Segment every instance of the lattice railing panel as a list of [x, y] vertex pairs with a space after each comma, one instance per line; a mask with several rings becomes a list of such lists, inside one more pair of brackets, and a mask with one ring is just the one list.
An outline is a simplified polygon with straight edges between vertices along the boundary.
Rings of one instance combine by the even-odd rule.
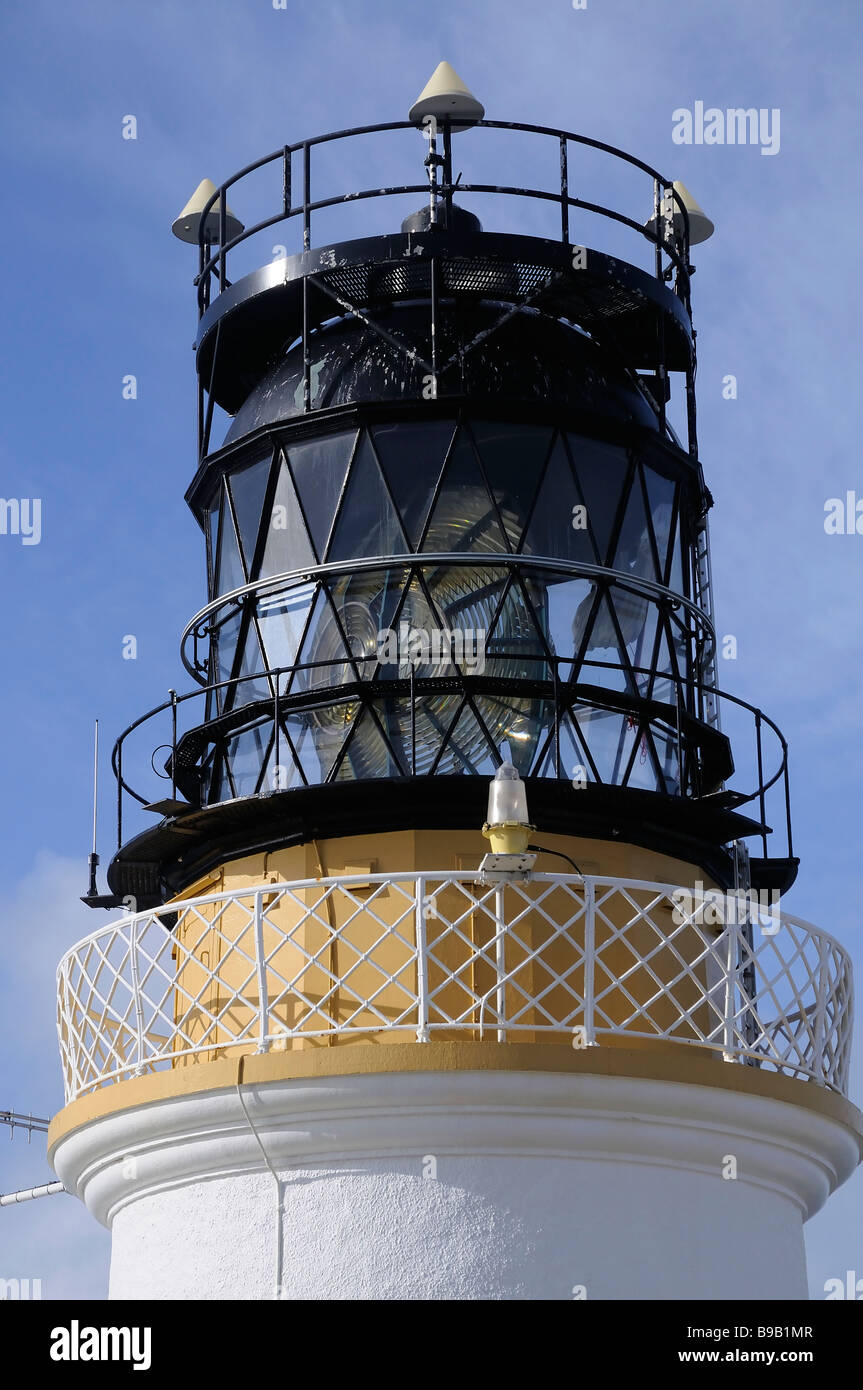
[[463, 1038], [595, 1046], [610, 1038], [642, 1045], [692, 1045], [732, 1062], [761, 1066], [846, 1091], [853, 1005], [849, 957], [829, 935], [793, 917], [712, 923], [701, 899], [681, 908], [681, 890], [669, 885], [618, 879], [543, 874], [495, 885], [464, 872], [359, 876], [270, 883], [197, 898], [121, 919], [84, 939], [65, 956], [58, 969], [58, 1028], [67, 1099], [143, 1073], [235, 1054], [348, 1043]]

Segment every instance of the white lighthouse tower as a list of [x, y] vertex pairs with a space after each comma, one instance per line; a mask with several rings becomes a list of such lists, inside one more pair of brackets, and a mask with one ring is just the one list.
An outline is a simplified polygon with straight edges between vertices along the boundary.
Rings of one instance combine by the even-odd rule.
[[[111, 1231], [113, 1299], [805, 1299], [804, 1223], [861, 1161], [863, 1118], [847, 1099], [852, 999], [850, 964], [839, 942], [776, 905], [795, 879], [785, 741], [770, 717], [717, 687], [705, 485], [696, 440], [690, 250], [713, 226], [685, 189], [627, 154], [570, 132], [492, 121], [450, 67], [442, 63], [406, 121], [288, 144], [219, 187], [203, 183], [173, 228], [199, 246], [199, 461], [186, 497], [208, 544], [208, 602], [184, 632], [182, 658], [196, 686], [133, 724], [115, 745], [119, 832], [103, 898], [113, 918], [69, 951], [59, 966], [59, 1032], [67, 1102], [52, 1123], [48, 1147], [57, 1175]], [[560, 190], [501, 187], [483, 173], [485, 142], [514, 130], [559, 158]], [[568, 174], [586, 144], [644, 178], [643, 220], [601, 205]], [[316, 191], [320, 146], [363, 133], [381, 141], [379, 188]], [[552, 207], [557, 225], [550, 237], [486, 231], [468, 205], [479, 192], [507, 207]], [[316, 216], [378, 197], [380, 234], [318, 246]], [[282, 200], [253, 228], [240, 224], [245, 176], [269, 167]], [[418, 184], [392, 187], [385, 162], [398, 139], [417, 148]], [[244, 274], [257, 236], [270, 244], [275, 225], [291, 254]], [[610, 226], [631, 238], [631, 261], [600, 249]], [[463, 142], [475, 176], [453, 180], [452, 139]], [[685, 438], [672, 427], [672, 388], [682, 394]], [[157, 799], [150, 769], [164, 767], [172, 795]], [[215, 406], [233, 417], [225, 438], [213, 439]], [[734, 754], [722, 720], [733, 711]]]

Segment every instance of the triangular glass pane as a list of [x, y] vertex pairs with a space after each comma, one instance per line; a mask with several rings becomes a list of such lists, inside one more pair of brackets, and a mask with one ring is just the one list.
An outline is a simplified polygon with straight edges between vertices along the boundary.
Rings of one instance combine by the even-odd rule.
[[[408, 572], [405, 568], [398, 566], [367, 573], [345, 575], [329, 582], [329, 588], [332, 601], [342, 623], [350, 649], [356, 657], [362, 678], [371, 680], [377, 667], [379, 651], [391, 651], [399, 638], [399, 623], [396, 616]], [[400, 616], [403, 621], [408, 613], [402, 612]]]
[[645, 464], [643, 469], [652, 525], [656, 543], [660, 567], [660, 582], [664, 584], [667, 570], [668, 551], [673, 519], [676, 483], [657, 473]]
[[[323, 724], [314, 723], [318, 712], [293, 714], [282, 721], [295, 750], [295, 760], [303, 771], [298, 781], [311, 785], [317, 785], [324, 781], [328, 772], [344, 741], [345, 731], [349, 726], [359, 705], [342, 703], [327, 708], [325, 715], [327, 722]], [[289, 763], [290, 745], [286, 744], [283, 752], [280, 741], [280, 762], [286, 767]]]
[[[624, 646], [632, 658], [639, 657], [635, 664], [643, 666], [649, 664], [649, 651], [646, 645], [648, 636], [648, 614], [655, 605], [646, 597], [622, 585], [614, 585], [609, 592], [609, 598], [613, 605]], [[648, 660], [643, 660], [647, 654]]]
[[572, 674], [572, 664], [565, 663], [577, 653], [576, 634], [583, 634], [585, 624], [592, 609], [595, 593], [595, 585], [587, 578], [574, 578], [564, 579], [556, 574], [537, 576], [543, 582], [544, 600], [540, 620], [546, 628], [553, 653], [561, 660], [558, 668], [560, 681], [568, 681]]
[[545, 679], [549, 674], [545, 657], [545, 648], [531, 609], [519, 584], [512, 581], [487, 634], [480, 634], [486, 650], [485, 674], [504, 679]]
[[312, 785], [322, 783], [326, 781], [343, 747], [354, 722], [362, 708], [357, 700], [334, 703], [314, 711], [308, 718], [310, 722], [311, 748], [307, 739], [298, 747], [307, 779]]
[[207, 532], [209, 543], [208, 559], [209, 563], [209, 571], [212, 587], [210, 596], [215, 597], [216, 592], [215, 581], [218, 553], [218, 531], [221, 508], [221, 486], [207, 515]]
[[[258, 623], [262, 639], [266, 664], [269, 669], [293, 666], [316, 590], [314, 582], [288, 588], [274, 595], [260, 597], [257, 606]], [[284, 677], [282, 677], [280, 689], [284, 689]]]
[[596, 544], [599, 564], [608, 564], [608, 552], [629, 469], [629, 463], [625, 449], [571, 434], [568, 438], [575, 474], [588, 510], [588, 523]]
[[370, 710], [366, 708], [362, 711], [336, 774], [335, 781], [363, 780], [401, 776], [402, 772], [388, 747], [379, 727]]
[[246, 584], [246, 576], [242, 562], [230, 508], [225, 505], [220, 533], [217, 584], [217, 594], [225, 594]]
[[502, 759], [513, 763], [522, 777], [529, 774], [538, 747], [546, 733], [546, 706], [550, 715], [548, 702], [537, 700], [518, 700], [511, 703], [484, 695], [479, 695], [475, 697], [476, 706]]
[[355, 431], [347, 431], [290, 446], [288, 458], [318, 559], [322, 561], [356, 437]]
[[575, 482], [562, 439], [558, 437], [554, 445], [522, 546], [523, 553], [563, 559], [568, 561], [595, 564], [597, 559], [588, 527], [585, 500]]
[[465, 432], [461, 431], [451, 450], [442, 481], [440, 494], [434, 506], [422, 546], [425, 552], [454, 552], [466, 550], [477, 552], [507, 553], [507, 547], [487, 488], [483, 479], [471, 444]]
[[659, 789], [664, 790], [667, 794], [676, 796], [681, 794], [681, 763], [684, 751], [682, 746], [678, 757], [678, 746], [676, 732], [659, 727], [655, 723], [652, 727], [653, 738], [664, 781], [664, 787], [660, 785]]
[[336, 617], [325, 591], [322, 587], [317, 593], [309, 625], [297, 662], [298, 667], [309, 663], [309, 669], [297, 671], [291, 685], [291, 692], [337, 686], [356, 680], [356, 665], [351, 660]]
[[274, 791], [286, 790], [292, 787], [304, 785], [292, 751], [291, 745], [285, 732], [285, 723], [281, 721], [281, 729], [277, 750], [275, 738], [272, 740], [261, 786], [261, 790]]
[[575, 716], [579, 731], [587, 746], [601, 780], [604, 784], [619, 784], [631, 753], [634, 735], [630, 720], [619, 712], [580, 707]]
[[[636, 685], [640, 695], [647, 697], [653, 672], [653, 657], [656, 640], [656, 632], [658, 617], [658, 609], [655, 603], [647, 602], [644, 621], [634, 642], [629, 645], [628, 650], [634, 671]], [[619, 591], [613, 591], [616, 601]], [[636, 668], [641, 668], [641, 675]]]
[[540, 476], [548, 453], [552, 432], [548, 427], [511, 423], [478, 421], [472, 424], [472, 432], [481, 457], [486, 476], [496, 501], [512, 550], [517, 552], [533, 502]]
[[261, 524], [266, 491], [273, 459], [269, 456], [231, 475], [228, 480], [248, 574], [251, 576], [257, 539]]
[[346, 493], [342, 501], [328, 555], [329, 560], [344, 560], [367, 556], [387, 556], [405, 552], [406, 543], [397, 515], [380, 473], [375, 455], [367, 435], [363, 435], [352, 465]]
[[[219, 682], [230, 680], [236, 654], [236, 647], [241, 621], [241, 613], [237, 610], [221, 624], [213, 636], [213, 642], [216, 652], [216, 677]], [[225, 705], [226, 696], [230, 699], [230, 687], [217, 692], [221, 708]]]
[[663, 619], [659, 643], [655, 661], [657, 674], [651, 693], [654, 700], [676, 706], [678, 686], [676, 676], [678, 672], [684, 677], [686, 672], [685, 649], [686, 639], [672, 623], [671, 630], [676, 645], [677, 665], [674, 659], [674, 654], [669, 636], [669, 628], [667, 620]]
[[436, 770], [438, 774], [457, 775], [465, 774], [493, 776], [498, 766], [497, 749], [489, 746], [488, 739], [470, 707], [466, 705], [460, 714], [455, 728], [449, 736]]
[[663, 791], [651, 748], [652, 733], [646, 733], [641, 727], [632, 730], [633, 740], [636, 744], [636, 750], [626, 780], [627, 786], [650, 791]]
[[678, 515], [678, 524], [670, 542], [670, 555], [669, 574], [667, 587], [676, 593], [685, 594], [686, 590], [684, 579], [683, 556], [684, 552], [681, 536], [680, 519]]
[[[593, 780], [592, 770], [574, 731], [569, 713], [561, 717], [559, 727], [560, 753], [560, 778], [572, 781], [576, 779], [582, 784]], [[552, 737], [536, 775], [551, 778], [557, 778], [557, 752], [554, 737]]]
[[297, 499], [292, 479], [284, 459], [280, 458], [278, 464], [278, 477], [264, 542], [264, 550], [259, 573], [253, 577], [267, 577], [315, 564], [316, 560]]
[[227, 759], [230, 769], [236, 797], [245, 797], [254, 795], [257, 791], [260, 783], [266, 757], [267, 744], [272, 732], [270, 725], [259, 725], [252, 729], [245, 730], [230, 739], [227, 746]]
[[258, 674], [267, 668], [261, 648], [255, 622], [251, 619], [246, 635], [235, 689], [236, 693], [232, 703], [234, 707], [273, 697], [273, 689], [268, 679]]
[[614, 614], [607, 597], [603, 595], [599, 601], [587, 641], [587, 646], [580, 676], [580, 681], [616, 690], [632, 690], [632, 683], [625, 666], [625, 654], [621, 653], [617, 627], [614, 620]]
[[401, 423], [377, 427], [373, 430], [373, 439], [382, 470], [400, 515], [412, 550], [416, 550], [453, 433], [453, 421], [428, 421], [420, 424]]
[[624, 573], [630, 573], [657, 582], [659, 578], [656, 569], [652, 538], [648, 527], [638, 465], [633, 475], [612, 567]]

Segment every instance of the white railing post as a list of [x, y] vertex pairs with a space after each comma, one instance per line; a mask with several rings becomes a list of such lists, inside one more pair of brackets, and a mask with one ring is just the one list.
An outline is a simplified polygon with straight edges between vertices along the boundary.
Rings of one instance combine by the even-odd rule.
[[[596, 1003], [614, 985], [597, 974], [598, 954], [650, 913], [629, 895], [648, 890], [657, 898], [692, 891], [650, 881], [580, 876], [581, 912], [564, 917], [556, 906], [508, 896], [500, 881], [454, 913], [438, 906], [443, 889], [477, 879], [467, 872], [425, 872], [369, 875], [373, 884], [398, 884], [400, 900], [397, 934], [409, 962], [394, 973], [385, 948], [394, 927], [377, 916], [384, 934], [370, 946], [358, 928], [355, 943], [345, 931], [344, 991], [351, 996], [351, 1016], [341, 1022], [328, 1017], [297, 988], [305, 969], [319, 957], [300, 947], [304, 963], [292, 964], [296, 933], [268, 915], [268, 882], [185, 901], [180, 909], [206, 921], [200, 909], [242, 909], [254, 936], [254, 967], [242, 991], [248, 1026], [241, 1031], [245, 1050], [266, 1053], [281, 1033], [269, 1014], [267, 942], [280, 997], [294, 990], [310, 1037], [415, 1029], [417, 1043], [431, 1041], [431, 994], [435, 994], [435, 1026], [469, 1034], [492, 1019], [499, 1044], [526, 1034], [553, 1034], [563, 1026], [541, 992], [513, 985], [535, 960], [572, 993], [575, 1046], [597, 1046], [597, 1033], [688, 1043], [680, 1022], [692, 1024], [694, 1042], [706, 1044], [727, 1061], [757, 1066], [765, 1060], [787, 1075], [802, 1075], [845, 1093], [852, 1005], [850, 963], [846, 952], [831, 936], [792, 916], [781, 919], [791, 930], [769, 944], [779, 970], [755, 969], [756, 950], [736, 898], [718, 932], [699, 930], [709, 965], [705, 979], [697, 961], [680, 960], [684, 975], [701, 993], [688, 1009], [678, 998], [675, 979], [656, 979], [656, 993], [637, 1013], [636, 1025], [611, 1023]], [[96, 1089], [211, 1050], [220, 1019], [203, 1000], [224, 967], [203, 965], [203, 953], [172, 940], [163, 920], [175, 907], [132, 914], [80, 941], [63, 956], [57, 974], [59, 1039], [67, 1102]], [[554, 969], [545, 944], [522, 939], [522, 922], [541, 912], [554, 930], [553, 940], [569, 943], [567, 961]], [[450, 970], [441, 961], [432, 973], [430, 938], [437, 946], [450, 932], [469, 947], [468, 960]], [[179, 979], [182, 969], [164, 971], [164, 958], [175, 948], [204, 975], [201, 990]], [[382, 979], [371, 996], [350, 980], [355, 967], [366, 962]], [[281, 891], [294, 897], [310, 887], [335, 891], [340, 879], [308, 879], [285, 885]], [[189, 1037], [184, 1020], [199, 1007], [209, 1026], [202, 1041]], [[669, 943], [694, 933], [702, 902], [668, 936]], [[625, 898], [637, 910], [628, 927], [614, 927], [615, 908]], [[481, 914], [483, 944], [467, 939], [462, 923]], [[467, 1010], [458, 1001], [458, 991], [431, 987], [438, 974], [469, 993]], [[672, 1022], [654, 1027], [653, 1005], [676, 1006]], [[537, 874], [538, 885], [566, 883], [575, 898], [571, 876]], [[475, 974], [478, 963], [491, 968], [486, 991], [478, 995]], [[698, 1004], [709, 1010], [710, 1027], [702, 1031], [692, 1014]], [[377, 1000], [387, 988], [398, 1003], [395, 1018]], [[410, 884], [414, 886], [414, 950], [410, 951]], [[797, 963], [804, 954], [812, 969], [802, 983]], [[359, 903], [350, 921], [361, 921], [370, 908]], [[598, 896], [603, 898], [603, 927], [598, 940]], [[494, 920], [494, 953], [487, 938], [488, 920]], [[404, 977], [415, 960], [416, 984]], [[184, 997], [182, 1020], [178, 1014], [177, 991]], [[583, 915], [582, 942], [574, 930]], [[282, 956], [291, 957], [282, 981]], [[440, 917], [430, 934], [428, 920]]]
[[426, 927], [426, 881], [423, 875], [416, 880], [415, 889], [416, 894], [415, 907], [415, 934], [417, 977], [417, 1027], [416, 1038], [419, 1043], [426, 1043], [430, 1041], [429, 1026], [428, 976]]
[[495, 891], [496, 945], [495, 956], [497, 977], [496, 998], [496, 1010], [498, 1022], [497, 1040], [500, 1044], [506, 1041], [506, 1029], [502, 1026], [505, 1018], [505, 978], [506, 974], [505, 957], [504, 885], [500, 884]]
[[259, 997], [258, 1012], [259, 1034], [256, 1054], [265, 1054], [268, 1050], [268, 1005], [267, 976], [263, 929], [263, 889], [259, 888], [254, 893], [254, 925], [255, 955]]
[[[735, 1053], [735, 1008], [737, 973], [737, 921], [725, 923], [725, 960], [723, 965], [724, 981], [723, 1040], [723, 1057], [726, 1062], [733, 1062], [738, 1060]], [[720, 936], [717, 940], [717, 947], [722, 939]], [[736, 919], [736, 907], [733, 915]]]
[[593, 878], [584, 878], [585, 906], [585, 917], [584, 992], [584, 1016], [585, 1046], [595, 1046], [595, 884]]
[[815, 1013], [813, 1070], [817, 1076], [824, 1076], [824, 1053], [826, 1037], [826, 1002], [828, 963], [829, 955], [825, 938], [819, 935], [818, 946], [819, 971]]
[[131, 925], [130, 940], [130, 957], [134, 1007], [136, 1020], [136, 1063], [133, 1073], [135, 1077], [142, 1075], [144, 1066], [144, 1035], [143, 1012], [141, 1001], [137, 953], [138, 949], [138, 937], [139, 921], [137, 917], [133, 917]]

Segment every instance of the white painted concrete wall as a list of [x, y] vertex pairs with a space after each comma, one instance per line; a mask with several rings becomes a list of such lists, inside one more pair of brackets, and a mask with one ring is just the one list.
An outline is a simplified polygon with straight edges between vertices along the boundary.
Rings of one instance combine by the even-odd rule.
[[[95, 1121], [62, 1139], [53, 1156], [58, 1175], [112, 1231], [112, 1298], [307, 1299], [560, 1299], [618, 1299], [807, 1298], [802, 1223], [855, 1168], [859, 1152], [850, 1130], [803, 1107], [711, 1087], [621, 1077], [485, 1071], [351, 1076], [277, 1082], [188, 1096], [155, 1103]], [[736, 1162], [737, 1178], [723, 1178], [731, 1156]]]

